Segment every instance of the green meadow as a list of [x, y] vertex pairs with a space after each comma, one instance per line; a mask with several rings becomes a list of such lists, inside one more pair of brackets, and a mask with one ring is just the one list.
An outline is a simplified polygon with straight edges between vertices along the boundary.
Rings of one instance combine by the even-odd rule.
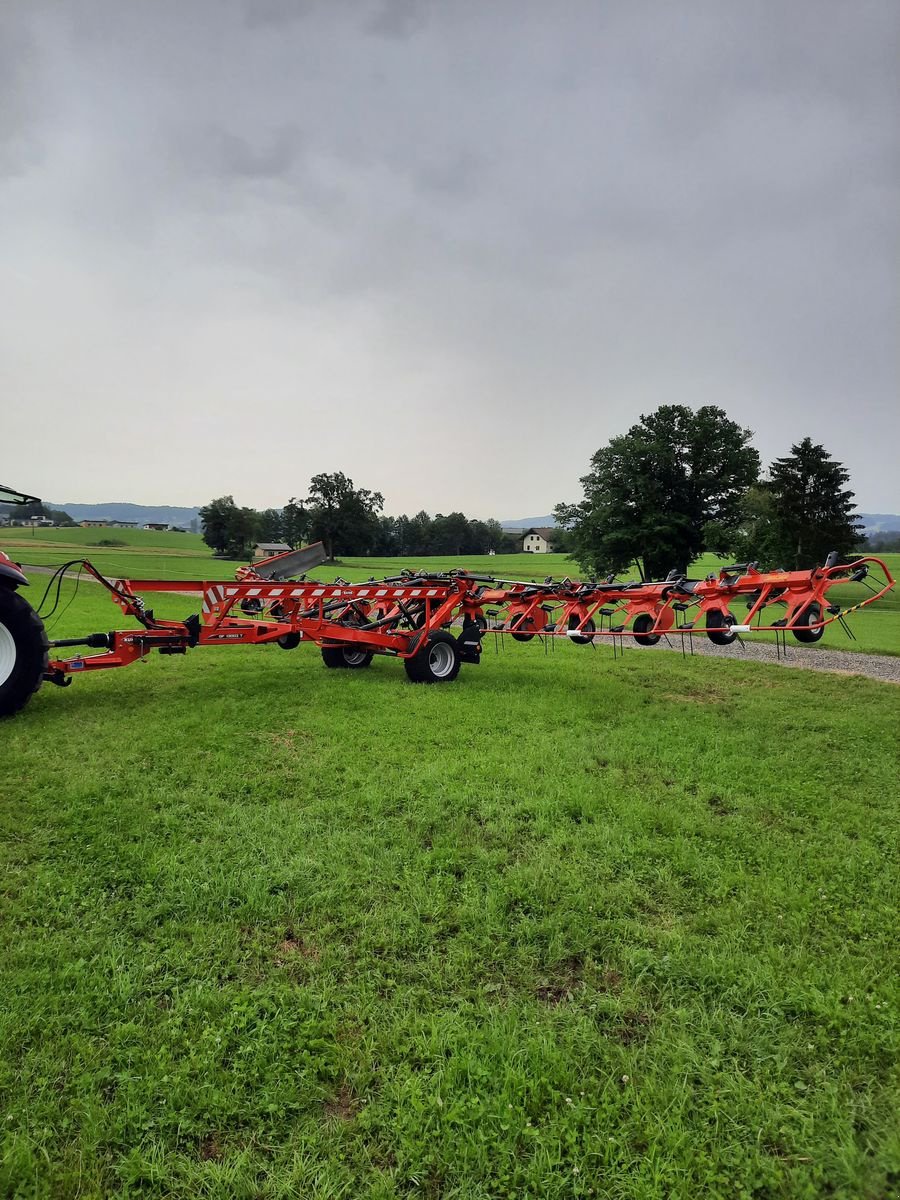
[[[326, 671], [315, 648], [214, 648], [43, 688], [21, 715], [0, 725], [0, 1195], [18, 1198], [343, 1198], [695, 1200], [884, 1200], [900, 1188], [897, 808], [899, 688], [867, 679], [645, 652], [488, 640], [482, 662], [449, 686], [411, 687], [399, 662], [377, 658], [369, 671]], [[174, 573], [190, 560], [231, 573], [178, 535], [178, 545], [104, 551], [110, 574]], [[96, 586], [66, 587], [51, 637], [111, 628], [119, 614]], [[566, 573], [563, 561], [487, 559], [493, 573]], [[336, 568], [346, 578], [391, 572], [399, 564], [365, 560]], [[153, 600], [160, 615], [183, 615], [192, 601], [164, 595]], [[872, 642], [897, 635], [895, 607]]]

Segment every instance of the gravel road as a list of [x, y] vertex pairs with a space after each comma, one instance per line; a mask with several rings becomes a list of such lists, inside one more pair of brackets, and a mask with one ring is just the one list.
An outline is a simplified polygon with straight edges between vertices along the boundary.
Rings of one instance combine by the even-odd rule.
[[[787, 653], [779, 657], [774, 643], [744, 642], [743, 648], [736, 644], [730, 647], [716, 647], [703, 638], [693, 638], [695, 655], [729, 658], [734, 661], [759, 662], [788, 667], [860, 675], [883, 682], [900, 684], [900, 656], [880, 655], [850, 651], [813, 648], [788, 643]], [[681, 652], [680, 639], [676, 637], [669, 646], [663, 641], [654, 649]], [[686, 638], [685, 650], [691, 652]]]

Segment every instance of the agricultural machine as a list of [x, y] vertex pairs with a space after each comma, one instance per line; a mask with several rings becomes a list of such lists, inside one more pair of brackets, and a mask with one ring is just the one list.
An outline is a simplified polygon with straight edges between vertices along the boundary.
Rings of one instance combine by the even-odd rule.
[[[402, 659], [409, 681], [430, 684], [455, 680], [462, 664], [478, 664], [486, 634], [508, 635], [516, 642], [563, 637], [580, 646], [601, 644], [652, 646], [664, 639], [702, 637], [723, 647], [752, 632], [773, 632], [782, 640], [788, 632], [800, 643], [815, 643], [833, 621], [845, 626], [846, 615], [877, 600], [895, 585], [882, 560], [864, 556], [845, 563], [833, 552], [823, 566], [804, 571], [761, 571], [755, 563], [733, 564], [698, 580], [673, 571], [664, 581], [545, 579], [542, 583], [500, 579], [459, 570], [439, 573], [402, 571], [401, 575], [359, 583], [311, 581], [301, 573], [323, 558], [316, 546], [237, 569], [235, 581], [110, 580], [84, 559], [63, 564], [51, 575], [44, 598], [58, 592], [66, 571], [77, 568], [106, 590], [123, 614], [137, 622], [137, 628], [93, 633], [80, 638], [49, 640], [40, 616], [17, 592], [28, 582], [20, 567], [0, 552], [0, 717], [19, 711], [44, 681], [67, 687], [75, 676], [127, 665], [151, 654], [181, 655], [198, 647], [273, 644], [288, 650], [309, 642], [319, 648], [326, 668], [359, 670], [368, 667], [376, 654]], [[180, 620], [158, 619], [146, 602], [153, 593], [180, 594], [199, 603], [199, 611]], [[863, 585], [868, 595], [848, 608], [836, 603], [831, 589], [850, 583]], [[0, 501], [26, 502], [32, 498], [0, 488]], [[740, 604], [745, 608], [740, 620], [731, 610]]]

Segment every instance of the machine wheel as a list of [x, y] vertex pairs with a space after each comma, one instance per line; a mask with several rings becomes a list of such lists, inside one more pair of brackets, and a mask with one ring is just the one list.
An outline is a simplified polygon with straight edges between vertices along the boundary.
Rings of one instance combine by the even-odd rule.
[[413, 657], [403, 660], [407, 675], [412, 683], [429, 683], [450, 682], [456, 678], [460, 669], [460, 659], [459, 650], [456, 640], [449, 634], [440, 631], [431, 634], [422, 647]]
[[648, 613], [641, 613], [634, 619], [632, 627], [635, 643], [644, 646], [652, 646], [657, 644], [660, 640], [661, 635], [647, 632], [652, 629], [656, 622], [654, 617]]
[[364, 669], [371, 665], [373, 654], [362, 649], [348, 644], [347, 646], [323, 647], [321, 651], [323, 661], [326, 667], [333, 669]]
[[48, 661], [48, 642], [42, 621], [27, 602], [13, 590], [0, 585], [0, 717], [9, 716], [19, 711], [40, 687]]
[[[536, 623], [532, 617], [526, 617], [525, 614], [516, 614], [510, 623], [511, 635], [514, 640], [521, 642], [530, 642], [534, 638], [536, 631]], [[532, 632], [521, 632], [521, 630], [528, 630]]]
[[[595, 632], [596, 627], [593, 619], [589, 619], [582, 627], [582, 631], [569, 637], [570, 641], [578, 645], [585, 645], [590, 644], [593, 640], [592, 634]], [[577, 629], [580, 624], [580, 620], [577, 614], [571, 614], [568, 620], [568, 630]]]
[[824, 633], [824, 626], [811, 629], [807, 627], [822, 620], [821, 610], [818, 604], [812, 603], [797, 617], [797, 624], [792, 631], [796, 640], [802, 643], [814, 643], [821, 639]]
[[284, 650], [290, 650], [299, 646], [302, 639], [301, 634], [296, 632], [281, 635], [277, 640], [277, 644]]
[[714, 644], [720, 646], [728, 646], [735, 641], [737, 634], [731, 632], [729, 626], [735, 624], [735, 618], [731, 613], [725, 614], [716, 610], [710, 610], [706, 616], [706, 630], [708, 639]]

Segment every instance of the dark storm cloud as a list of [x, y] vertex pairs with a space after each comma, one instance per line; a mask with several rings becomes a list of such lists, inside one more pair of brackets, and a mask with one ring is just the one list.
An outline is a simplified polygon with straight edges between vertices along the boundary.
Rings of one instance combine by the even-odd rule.
[[[0, 69], [0, 214], [6, 283], [0, 296], [2, 378], [18, 402], [3, 441], [28, 440], [32, 408], [50, 412], [59, 437], [75, 437], [74, 409], [99, 422], [124, 452], [105, 462], [101, 493], [186, 500], [228, 490], [258, 504], [299, 492], [313, 471], [342, 468], [401, 508], [463, 506], [486, 515], [544, 511], [576, 489], [595, 447], [660, 402], [718, 403], [751, 428], [767, 461], [809, 432], [849, 463], [864, 508], [900, 509], [892, 468], [897, 429], [897, 7], [888, 3], [495, 3], [323, 3], [261, 0], [183, 4], [39, 3], [5, 5]], [[37, 451], [26, 486], [88, 497], [78, 471], [48, 483]]]

